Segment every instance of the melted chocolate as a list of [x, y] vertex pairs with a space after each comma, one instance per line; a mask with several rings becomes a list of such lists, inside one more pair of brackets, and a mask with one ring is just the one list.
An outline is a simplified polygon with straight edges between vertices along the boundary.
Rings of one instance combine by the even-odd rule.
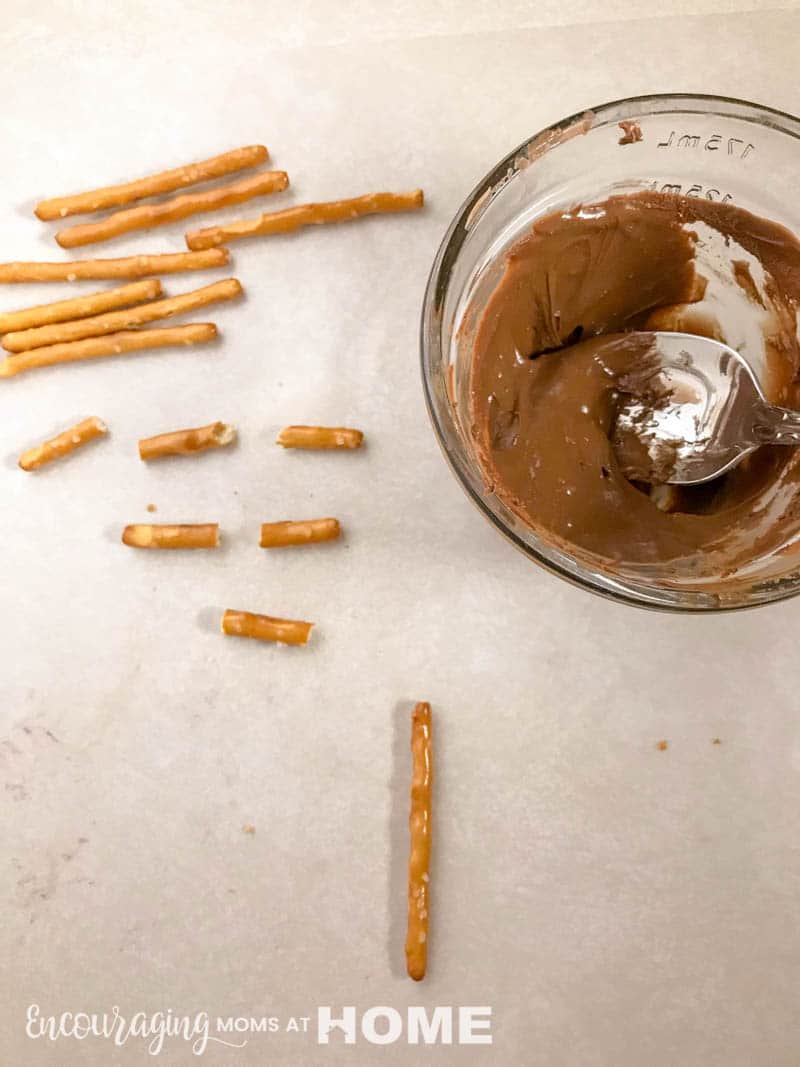
[[[784, 228], [733, 206], [662, 194], [645, 193], [613, 198], [542, 218], [509, 252], [502, 278], [482, 312], [475, 335], [470, 398], [476, 446], [488, 485], [504, 503], [542, 536], [606, 569], [668, 562], [674, 573], [716, 578], [785, 543], [791, 533], [800, 530], [800, 462], [793, 448], [762, 448], [720, 480], [707, 486], [664, 491], [626, 479], [612, 442], [615, 415], [626, 380], [640, 371], [651, 347], [646, 330], [678, 330], [712, 336], [738, 347], [756, 365], [769, 400], [800, 407], [797, 307], [800, 296], [800, 243]], [[747, 352], [741, 339], [755, 336], [761, 351]], [[727, 262], [719, 261], [719, 247], [730, 249]]]

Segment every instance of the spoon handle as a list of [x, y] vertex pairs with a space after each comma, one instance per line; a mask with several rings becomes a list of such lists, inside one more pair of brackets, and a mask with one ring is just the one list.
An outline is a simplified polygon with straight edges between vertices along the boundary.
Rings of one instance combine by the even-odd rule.
[[753, 428], [758, 444], [770, 444], [793, 445], [800, 444], [800, 411], [776, 406], [765, 402], [759, 404], [754, 414], [754, 421]]

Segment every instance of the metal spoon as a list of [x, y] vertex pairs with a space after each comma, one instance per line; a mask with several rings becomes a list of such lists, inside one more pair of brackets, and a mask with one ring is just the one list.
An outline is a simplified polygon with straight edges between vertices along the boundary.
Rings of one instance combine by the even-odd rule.
[[767, 402], [749, 365], [738, 352], [720, 341], [683, 333], [653, 332], [654, 369], [643, 388], [626, 397], [617, 415], [613, 444], [626, 477], [649, 482], [694, 485], [718, 478], [763, 444], [800, 445], [800, 412], [778, 407]]

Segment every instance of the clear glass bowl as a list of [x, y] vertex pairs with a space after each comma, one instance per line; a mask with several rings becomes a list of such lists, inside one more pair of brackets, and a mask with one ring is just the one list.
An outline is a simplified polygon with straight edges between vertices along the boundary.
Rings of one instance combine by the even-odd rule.
[[[769, 108], [738, 100], [702, 95], [653, 95], [615, 101], [568, 118], [542, 131], [505, 157], [470, 194], [449, 227], [434, 262], [425, 295], [421, 327], [422, 370], [426, 401], [436, 434], [453, 471], [475, 504], [510, 541], [537, 563], [584, 588], [624, 603], [666, 610], [706, 611], [747, 607], [779, 600], [800, 593], [800, 529], [776, 551], [760, 557], [728, 579], [676, 581], [593, 569], [535, 533], [486, 488], [469, 429], [469, 380], [475, 315], [500, 279], [505, 252], [541, 215], [616, 194], [651, 189], [729, 202], [800, 232], [800, 198], [796, 179], [800, 165], [800, 119]], [[642, 141], [621, 146], [621, 120], [636, 120], [642, 130]]]

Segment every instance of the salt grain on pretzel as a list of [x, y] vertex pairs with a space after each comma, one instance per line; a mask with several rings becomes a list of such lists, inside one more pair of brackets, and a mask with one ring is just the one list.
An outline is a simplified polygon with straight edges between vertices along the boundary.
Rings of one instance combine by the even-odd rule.
[[58, 262], [42, 262], [20, 261], [0, 264], [0, 284], [39, 282], [91, 280], [123, 278], [137, 278], [152, 275], [218, 268], [229, 262], [230, 254], [225, 248], [215, 248], [200, 252], [141, 255], [109, 259], [93, 259]]
[[421, 189], [407, 193], [375, 193], [344, 200], [300, 205], [276, 212], [263, 214], [256, 218], [239, 220], [187, 233], [186, 238], [187, 247], [194, 250], [206, 249], [224, 244], [231, 240], [255, 236], [288, 233], [305, 226], [350, 221], [367, 215], [410, 211], [423, 208], [424, 196]]
[[209, 323], [196, 323], [188, 325], [128, 331], [61, 344], [32, 349], [18, 354], [13, 354], [0, 361], [0, 378], [11, 377], [28, 370], [59, 364], [117, 355], [143, 350], [168, 346], [185, 346], [210, 341], [217, 336], [216, 325]]
[[285, 521], [261, 524], [260, 548], [270, 548], [303, 545], [328, 541], [336, 539], [340, 536], [340, 524], [336, 518], [322, 518], [302, 521]]
[[143, 301], [156, 299], [163, 292], [159, 279], [149, 279], [128, 284], [121, 287], [101, 291], [83, 296], [36, 306], [12, 312], [0, 313], [0, 334], [31, 329], [62, 322], [93, 316]]
[[314, 624], [302, 621], [281, 619], [253, 613], [229, 609], [225, 611], [222, 621], [222, 631], [227, 635], [257, 639], [262, 641], [275, 642], [292, 645], [306, 645]]
[[217, 523], [211, 524], [150, 525], [146, 524], [126, 525], [122, 535], [122, 542], [127, 546], [144, 549], [209, 549], [219, 547], [219, 528]]
[[405, 951], [408, 975], [419, 982], [426, 974], [429, 918], [431, 827], [432, 757], [431, 712], [430, 703], [420, 702], [415, 707], [412, 716], [411, 750], [413, 762], [409, 826], [410, 832], [410, 846], [408, 876], [408, 921]]
[[282, 191], [289, 185], [288, 176], [284, 171], [269, 171], [201, 193], [186, 193], [160, 203], [136, 206], [113, 214], [101, 221], [76, 225], [56, 233], [56, 240], [63, 248], [71, 248], [105, 241], [129, 232], [153, 228], [183, 219], [196, 214], [213, 211], [246, 202], [257, 197]]
[[90, 417], [69, 428], [53, 438], [25, 451], [19, 459], [19, 465], [21, 469], [28, 472], [33, 471], [46, 464], [65, 456], [91, 441], [107, 433], [107, 425], [98, 417]]
[[147, 461], [167, 456], [191, 455], [207, 450], [227, 446], [235, 440], [236, 434], [234, 427], [222, 422], [216, 422], [205, 426], [169, 432], [139, 440], [140, 459]]
[[264, 145], [253, 145], [236, 149], [208, 159], [125, 183], [101, 188], [78, 194], [41, 201], [35, 208], [36, 216], [46, 221], [125, 205], [143, 198], [172, 192], [185, 187], [259, 165], [270, 157], [268, 151]]
[[34, 329], [8, 333], [2, 339], [2, 347], [13, 352], [22, 352], [30, 349], [69, 342], [134, 328], [155, 321], [187, 313], [216, 302], [234, 299], [242, 293], [242, 287], [237, 279], [231, 278], [173, 297], [75, 321], [55, 324]]
[[362, 431], [350, 428], [296, 425], [286, 427], [280, 431], [276, 443], [286, 448], [313, 449], [355, 449], [361, 446], [364, 436]]

